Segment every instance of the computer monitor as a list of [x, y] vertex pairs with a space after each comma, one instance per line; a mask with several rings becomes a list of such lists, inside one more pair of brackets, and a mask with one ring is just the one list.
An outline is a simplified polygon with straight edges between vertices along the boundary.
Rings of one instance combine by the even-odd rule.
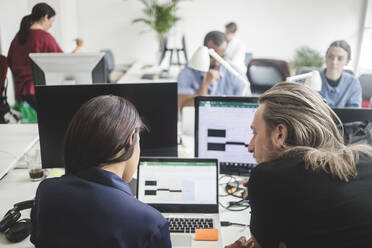
[[149, 128], [149, 132], [144, 132], [141, 137], [141, 155], [146, 156], [177, 156], [177, 83], [172, 83], [123, 84], [102, 84], [80, 85], [36, 86], [35, 90], [38, 109], [38, 122], [42, 163], [43, 168], [64, 167], [62, 150], [65, 132], [72, 117], [82, 104], [95, 96], [112, 94], [113, 95], [121, 96], [133, 103], [146, 124]]
[[342, 123], [354, 122], [359, 121], [368, 121], [372, 122], [372, 109], [362, 108], [332, 108], [333, 110], [340, 119]]
[[257, 164], [252, 154], [248, 152], [248, 145], [253, 135], [252, 133], [251, 126], [257, 107], [258, 109], [257, 97], [245, 97], [201, 96], [195, 98], [195, 156], [201, 158], [218, 158], [221, 173], [232, 174], [249, 174], [251, 169]]
[[81, 84], [102, 83], [106, 83], [104, 63], [104, 58], [103, 60], [104, 53], [30, 53], [29, 56], [35, 85], [62, 85]]

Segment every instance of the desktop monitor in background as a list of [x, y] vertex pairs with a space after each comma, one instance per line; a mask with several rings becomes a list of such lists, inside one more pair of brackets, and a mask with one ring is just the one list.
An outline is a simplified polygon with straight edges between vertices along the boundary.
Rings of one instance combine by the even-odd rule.
[[333, 110], [340, 119], [342, 123], [354, 122], [359, 121], [367, 121], [372, 122], [372, 109], [364, 108], [332, 108]]
[[248, 145], [253, 135], [252, 133], [251, 126], [258, 105], [256, 97], [228, 97], [204, 96], [195, 98], [195, 157], [204, 158], [218, 158], [221, 173], [232, 174], [249, 175], [251, 169], [255, 167], [256, 163], [252, 153], [248, 153]]
[[36, 97], [38, 108], [38, 122], [42, 162], [43, 168], [64, 167], [62, 150], [63, 146], [64, 135], [70, 121], [75, 113], [83, 103], [96, 96], [109, 94], [121, 96], [133, 103], [147, 126], [149, 127], [149, 132], [144, 132], [141, 137], [141, 155], [146, 156], [177, 156], [177, 83], [149, 83], [147, 84], [102, 84], [80, 85], [38, 86], [35, 87], [36, 91]]
[[103, 53], [31, 53], [29, 56], [35, 85], [60, 85], [83, 84], [102, 83], [106, 83]]

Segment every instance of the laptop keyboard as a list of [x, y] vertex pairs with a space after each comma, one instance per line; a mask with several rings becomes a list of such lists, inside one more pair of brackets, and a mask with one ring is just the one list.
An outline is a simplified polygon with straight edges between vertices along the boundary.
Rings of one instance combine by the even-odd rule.
[[195, 233], [195, 229], [206, 229], [213, 228], [213, 219], [211, 218], [166, 218], [169, 223], [169, 231], [175, 233]]

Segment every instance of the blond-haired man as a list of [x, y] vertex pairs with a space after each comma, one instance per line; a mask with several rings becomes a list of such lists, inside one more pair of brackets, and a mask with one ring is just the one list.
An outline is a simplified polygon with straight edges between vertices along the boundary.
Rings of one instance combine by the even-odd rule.
[[250, 226], [252, 237], [248, 241], [243, 237], [228, 247], [363, 247], [370, 247], [372, 243], [372, 158], [372, 147], [364, 145], [357, 145], [345, 146], [335, 122], [340, 120], [319, 94], [307, 87], [296, 83], [279, 83], [262, 95], [259, 99], [260, 105], [255, 115], [252, 127], [254, 135], [249, 145], [248, 150], [253, 153], [259, 165], [254, 169], [248, 183], [248, 196], [251, 206], [251, 221]]

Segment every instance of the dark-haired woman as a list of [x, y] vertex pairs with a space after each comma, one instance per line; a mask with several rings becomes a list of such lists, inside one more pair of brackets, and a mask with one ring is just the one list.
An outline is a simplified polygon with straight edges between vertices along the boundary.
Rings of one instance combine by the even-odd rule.
[[[29, 58], [29, 53], [42, 53], [55, 52], [53, 53], [63, 52], [62, 50], [52, 35], [47, 32], [52, 25], [56, 14], [52, 7], [45, 3], [39, 3], [34, 6], [30, 15], [24, 16], [21, 22], [20, 28], [14, 39], [12, 41], [8, 53], [8, 63], [13, 75], [15, 90], [15, 96], [17, 101], [27, 101], [35, 110], [36, 108], [35, 94], [34, 85]], [[76, 39], [76, 47], [73, 51], [73, 53], [78, 51], [82, 47], [83, 41], [80, 39]]]
[[348, 64], [351, 58], [351, 49], [349, 44], [344, 40], [338, 40], [331, 43], [326, 53], [325, 60], [326, 68], [320, 73], [322, 80], [322, 88], [320, 93], [330, 107], [335, 107], [340, 108], [349, 107], [360, 108], [362, 103], [362, 89], [359, 80], [352, 75], [344, 71], [344, 67]]
[[115, 96], [100, 96], [92, 99], [83, 105], [74, 116], [66, 132], [64, 148], [64, 155], [66, 174], [59, 178], [46, 179], [40, 183], [36, 194], [35, 205], [32, 211], [32, 230], [31, 241], [38, 247], [93, 247], [138, 248], [142, 247], [163, 248], [171, 247], [168, 223], [158, 211], [136, 199], [132, 194], [128, 185], [138, 165], [140, 153], [139, 138], [139, 132], [144, 127], [138, 113], [132, 104], [123, 98]]

